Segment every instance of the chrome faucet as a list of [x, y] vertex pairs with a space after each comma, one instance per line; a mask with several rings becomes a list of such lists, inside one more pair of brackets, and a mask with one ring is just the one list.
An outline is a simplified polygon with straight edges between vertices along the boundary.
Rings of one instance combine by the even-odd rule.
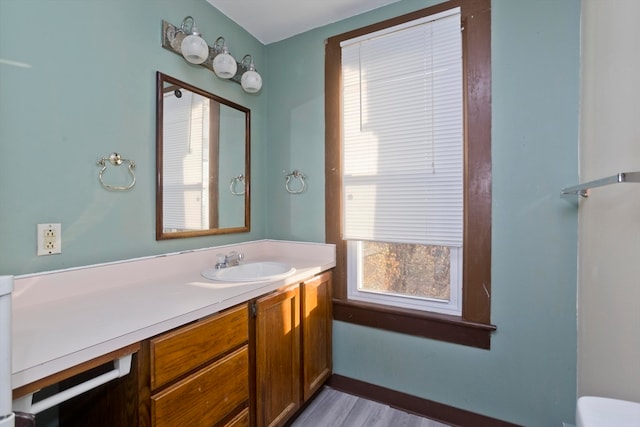
[[220, 269], [239, 265], [240, 261], [244, 259], [244, 255], [242, 252], [232, 251], [227, 255], [223, 254], [217, 254], [217, 262], [215, 266], [216, 269]]

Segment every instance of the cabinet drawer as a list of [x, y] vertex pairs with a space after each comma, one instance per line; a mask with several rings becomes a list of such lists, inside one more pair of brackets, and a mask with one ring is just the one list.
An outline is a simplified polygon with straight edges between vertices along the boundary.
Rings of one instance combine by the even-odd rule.
[[224, 427], [249, 427], [249, 410], [250, 409], [246, 408], [243, 410], [236, 416], [231, 420], [228, 423], [224, 424]]
[[178, 382], [159, 393], [151, 397], [152, 424], [157, 427], [195, 426], [212, 426], [249, 399], [248, 364], [248, 347], [244, 346], [215, 363]]
[[154, 390], [178, 378], [211, 360], [239, 346], [248, 341], [248, 307], [244, 304], [190, 325], [178, 329], [150, 340], [151, 364], [151, 389]]

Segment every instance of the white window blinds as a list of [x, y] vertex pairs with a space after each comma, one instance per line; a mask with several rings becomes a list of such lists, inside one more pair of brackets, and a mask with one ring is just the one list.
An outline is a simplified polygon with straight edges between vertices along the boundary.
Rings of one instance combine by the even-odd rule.
[[343, 112], [343, 238], [347, 240], [365, 240], [452, 246], [462, 246], [463, 198], [463, 123], [462, 66], [460, 10], [454, 9], [446, 12], [342, 43]]

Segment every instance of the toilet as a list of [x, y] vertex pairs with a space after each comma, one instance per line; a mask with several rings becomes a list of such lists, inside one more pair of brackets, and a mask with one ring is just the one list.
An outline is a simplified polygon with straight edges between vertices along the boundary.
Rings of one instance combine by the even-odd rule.
[[610, 398], [591, 396], [578, 397], [576, 412], [576, 427], [640, 427], [640, 403]]

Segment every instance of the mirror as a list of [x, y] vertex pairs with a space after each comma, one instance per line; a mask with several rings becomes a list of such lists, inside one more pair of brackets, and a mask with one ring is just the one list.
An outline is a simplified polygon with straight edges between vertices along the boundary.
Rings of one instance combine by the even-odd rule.
[[156, 240], [242, 232], [248, 232], [250, 228], [250, 110], [162, 73], [157, 72], [157, 82], [156, 165], [157, 169], [156, 214]]

